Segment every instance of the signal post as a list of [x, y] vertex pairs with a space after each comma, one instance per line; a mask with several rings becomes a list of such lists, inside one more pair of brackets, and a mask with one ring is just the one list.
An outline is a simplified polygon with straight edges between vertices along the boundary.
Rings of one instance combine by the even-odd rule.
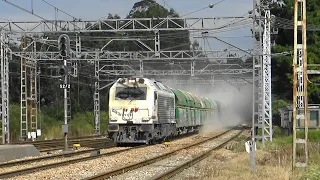
[[67, 66], [67, 59], [69, 58], [70, 54], [70, 39], [68, 35], [62, 34], [61, 36], [60, 34], [58, 41], [60, 57], [61, 56], [63, 60], [63, 66], [59, 69], [59, 73], [62, 77], [63, 75], [64, 83], [62, 84], [60, 84], [60, 88], [63, 88], [64, 90], [64, 119], [65, 121], [63, 125], [62, 126], [62, 132], [64, 133], [65, 141], [65, 151], [69, 150], [68, 149], [68, 89], [70, 89], [70, 85], [68, 81], [69, 77], [69, 74]]

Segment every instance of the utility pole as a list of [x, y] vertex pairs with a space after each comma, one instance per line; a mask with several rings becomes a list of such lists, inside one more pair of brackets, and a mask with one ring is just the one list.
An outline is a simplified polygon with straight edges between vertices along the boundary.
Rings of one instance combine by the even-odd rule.
[[[293, 143], [292, 166], [292, 171], [296, 167], [307, 167], [308, 161], [308, 104], [307, 81], [307, 62], [306, 29], [306, 0], [294, 0], [294, 47], [293, 70], [293, 124]], [[304, 124], [304, 139], [297, 139], [297, 134], [296, 130], [297, 122], [299, 122], [301, 128]], [[303, 161], [299, 163], [296, 156], [297, 154], [297, 144], [304, 144], [304, 155], [302, 152], [301, 156], [305, 156], [298, 159]], [[302, 28], [301, 38], [298, 38], [298, 27]]]
[[63, 77], [64, 81], [64, 84], [60, 84], [60, 88], [63, 88], [64, 90], [64, 119], [65, 121], [63, 125], [62, 126], [62, 132], [64, 133], [65, 141], [65, 151], [69, 150], [68, 149], [68, 89], [70, 89], [69, 78], [69, 71], [67, 65], [67, 58], [69, 58], [70, 54], [70, 41], [69, 36], [63, 34], [59, 36], [58, 42], [60, 55], [63, 59], [63, 65], [59, 70], [59, 74]]

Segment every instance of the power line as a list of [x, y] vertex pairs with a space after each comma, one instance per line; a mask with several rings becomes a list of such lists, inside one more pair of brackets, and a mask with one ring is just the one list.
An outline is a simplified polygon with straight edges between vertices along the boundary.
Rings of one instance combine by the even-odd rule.
[[81, 18], [77, 18], [64, 11], [49, 3], [45, 0], [41, 0], [44, 2], [57, 10], [67, 15], [68, 15], [68, 16], [73, 18], [73, 20], [77, 20]]
[[21, 10], [31, 14], [43, 20], [47, 21], [49, 21], [44, 18], [36, 14], [32, 11], [30, 11], [24, 8], [13, 3], [8, 1], [9, 0], [2, 0], [2, 1], [11, 5]]
[[179, 17], [182, 17], [195, 13], [208, 8], [212, 8], [216, 5], [225, 1], [227, 0], [220, 0], [219, 2], [211, 4], [210, 5], [199, 9], [186, 14]]

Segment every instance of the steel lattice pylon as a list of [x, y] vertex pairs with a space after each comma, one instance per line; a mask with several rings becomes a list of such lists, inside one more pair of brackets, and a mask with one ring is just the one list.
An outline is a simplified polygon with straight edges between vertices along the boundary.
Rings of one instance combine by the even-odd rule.
[[260, 139], [261, 138], [257, 135], [257, 131], [260, 127], [261, 129], [262, 121], [262, 68], [262, 62], [261, 58], [262, 50], [262, 32], [261, 11], [261, 4], [260, 0], [253, 0], [253, 27], [252, 29], [254, 38], [253, 39], [253, 50], [254, 48], [253, 57], [253, 114], [252, 125], [253, 129], [252, 134], [252, 138], [255, 142], [256, 139]]
[[[22, 44], [24, 49], [25, 54], [29, 48], [32, 51], [25, 57], [21, 57], [21, 96], [20, 102], [21, 106], [20, 121], [20, 140], [25, 140], [30, 138], [37, 139], [38, 120], [38, 116], [37, 91], [37, 71], [36, 48], [36, 42], [34, 41], [28, 42], [27, 38], [23, 36], [23, 40]], [[29, 71], [29, 77], [27, 75]], [[29, 84], [29, 90], [27, 89]], [[28, 110], [29, 107], [29, 112]]]
[[[253, 78], [254, 82], [253, 91], [253, 111], [252, 128], [253, 126], [252, 138], [254, 141], [258, 140], [262, 140], [262, 144], [264, 145], [265, 141], [268, 140], [272, 141], [272, 115], [271, 92], [271, 20], [270, 11], [268, 8], [268, 2], [261, 0], [253, 0], [253, 29], [254, 39], [253, 46], [254, 44], [253, 63]], [[264, 12], [264, 23], [262, 16], [262, 12]], [[257, 133], [260, 128], [261, 130], [261, 134]]]
[[[27, 59], [25, 58], [21, 58], [21, 84], [20, 103], [21, 108], [20, 119], [20, 138], [21, 140], [25, 140], [27, 139], [28, 129], [28, 123], [27, 116], [28, 112], [27, 107]], [[27, 39], [23, 38], [23, 47], [26, 47], [26, 40]]]
[[95, 74], [95, 83], [94, 100], [94, 133], [99, 135], [100, 133], [100, 94], [99, 90], [100, 86], [99, 79], [99, 65], [98, 52], [97, 54], [97, 60], [96, 58], [94, 62]]
[[9, 56], [9, 49], [8, 45], [9, 41], [8, 35], [2, 32], [1, 32], [0, 36], [0, 40], [1, 46], [0, 45], [1, 55], [1, 59], [0, 57], [1, 63], [1, 102], [0, 100], [1, 106], [1, 111], [0, 124], [1, 131], [0, 138], [2, 139], [2, 143], [4, 144], [6, 143], [10, 143], [10, 139], [9, 118]]
[[262, 118], [263, 122], [262, 131], [262, 140], [264, 143], [264, 140], [268, 140], [272, 141], [272, 114], [271, 87], [271, 34], [270, 23], [271, 19], [270, 14], [270, 10], [266, 8], [265, 15], [264, 27], [263, 42], [263, 61], [262, 74], [262, 78], [263, 84], [262, 91], [263, 99], [262, 97], [263, 103]]
[[[307, 48], [306, 25], [306, 0], [295, 0], [294, 7], [294, 48], [293, 71], [293, 133], [293, 147], [292, 166], [293, 170], [296, 167], [306, 167], [308, 164], [308, 122], [309, 118], [308, 111], [307, 75]], [[298, 138], [297, 139], [296, 128], [299, 122], [300, 127], [304, 128], [304, 139]], [[304, 154], [300, 153], [301, 158], [297, 160], [296, 156], [297, 154], [297, 144], [304, 144]], [[298, 27], [301, 27], [302, 31], [301, 36], [301, 41], [298, 37]]]

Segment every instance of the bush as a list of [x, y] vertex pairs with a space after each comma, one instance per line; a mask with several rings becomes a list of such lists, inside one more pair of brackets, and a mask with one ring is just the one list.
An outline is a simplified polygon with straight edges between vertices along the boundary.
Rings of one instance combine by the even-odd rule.
[[9, 126], [10, 132], [10, 137], [11, 141], [15, 141], [19, 140], [20, 136], [20, 105], [16, 104], [11, 104], [10, 106], [10, 110], [9, 114], [10, 122]]
[[92, 135], [94, 132], [94, 126], [93, 122], [94, 120], [94, 116], [92, 112], [89, 112], [85, 113], [81, 113], [75, 114], [73, 119], [70, 121], [69, 128], [69, 136], [75, 137], [82, 136]]
[[[41, 129], [42, 135], [37, 139], [51, 139], [62, 138], [63, 134], [61, 128], [62, 124], [64, 124], [63, 118], [61, 118], [63, 113], [63, 109], [59, 108], [50, 111], [49, 109], [42, 108], [43, 112], [38, 112], [38, 128], [36, 129]], [[92, 135], [94, 131], [94, 116], [93, 112], [87, 112], [83, 113], [78, 113], [74, 115], [72, 119], [69, 123], [69, 137], [73, 137], [82, 136]], [[10, 135], [12, 143], [19, 140], [20, 136], [20, 104], [10, 104]], [[108, 112], [101, 111], [100, 118], [101, 123], [100, 130], [101, 134], [107, 134], [108, 118]]]
[[[318, 130], [309, 130], [308, 133], [308, 140], [312, 142], [320, 141], [320, 131]], [[297, 130], [297, 137], [300, 138], [304, 138], [304, 134], [305, 134], [303, 130], [299, 130], [298, 132]]]

